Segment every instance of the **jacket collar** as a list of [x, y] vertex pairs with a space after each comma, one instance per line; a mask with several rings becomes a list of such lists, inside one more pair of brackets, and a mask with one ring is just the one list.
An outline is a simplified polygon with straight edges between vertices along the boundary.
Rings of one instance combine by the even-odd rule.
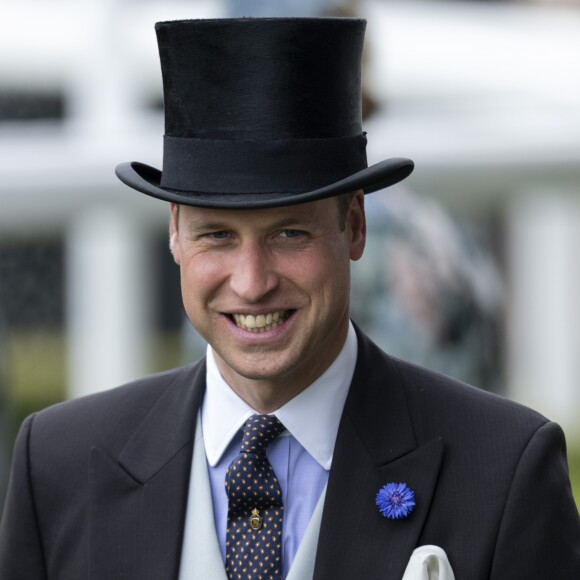
[[159, 378], [161, 395], [149, 410], [139, 427], [133, 432], [118, 457], [110, 456], [107, 451], [96, 447], [91, 450], [89, 482], [91, 500], [90, 504], [89, 577], [97, 579], [118, 577], [139, 578], [177, 578], [182, 542], [196, 419], [205, 387], [205, 366], [203, 362]]
[[[443, 443], [440, 437], [418, 445], [413, 427], [412, 410], [408, 405], [404, 383], [394, 362], [357, 329], [359, 346], [357, 365], [339, 429], [329, 480], [321, 528], [314, 579], [334, 578], [338, 580], [357, 577], [364, 578], [376, 577], [376, 570], [384, 571], [382, 577], [395, 580], [402, 577], [407, 563], [415, 547], [427, 515], [437, 480], [443, 454]], [[388, 482], [404, 482], [415, 491], [417, 505], [410, 516], [403, 520], [388, 520], [380, 514], [374, 500], [379, 489]]]

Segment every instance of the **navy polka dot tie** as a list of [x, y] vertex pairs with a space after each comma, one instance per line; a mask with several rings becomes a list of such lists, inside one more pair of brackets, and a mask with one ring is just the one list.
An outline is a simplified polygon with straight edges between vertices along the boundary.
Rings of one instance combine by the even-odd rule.
[[283, 506], [281, 488], [266, 454], [267, 447], [285, 428], [276, 417], [269, 415], [252, 415], [245, 424], [240, 452], [227, 469], [225, 485], [228, 498], [228, 521], [226, 541], [226, 571], [229, 579], [243, 580], [274, 579], [279, 580], [282, 576], [282, 540]]

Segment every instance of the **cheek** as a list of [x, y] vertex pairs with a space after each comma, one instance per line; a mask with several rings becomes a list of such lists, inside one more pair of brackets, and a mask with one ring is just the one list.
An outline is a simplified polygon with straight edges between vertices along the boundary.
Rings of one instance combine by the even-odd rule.
[[184, 299], [193, 300], [204, 297], [222, 284], [226, 277], [227, 269], [223, 261], [212, 257], [202, 255], [186, 256], [182, 255], [180, 271], [181, 285]]
[[350, 269], [350, 260], [347, 254], [345, 254], [341, 247], [328, 247], [325, 252], [314, 252], [308, 257], [304, 256], [295, 263], [289, 275], [295, 282], [314, 293], [320, 293], [341, 291], [345, 284], [348, 284]]
[[333, 248], [335, 250], [329, 253], [329, 256], [320, 267], [321, 283], [325, 287], [330, 300], [336, 308], [343, 309], [345, 301], [349, 302], [350, 284], [350, 258], [344, 247], [340, 246]]

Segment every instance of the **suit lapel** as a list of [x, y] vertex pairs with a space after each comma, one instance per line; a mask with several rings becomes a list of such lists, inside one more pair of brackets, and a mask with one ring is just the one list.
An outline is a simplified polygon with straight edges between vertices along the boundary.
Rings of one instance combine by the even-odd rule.
[[90, 461], [90, 578], [164, 578], [168, 579], [177, 578], [180, 558], [192, 455], [195, 424], [205, 387], [205, 364], [199, 364], [178, 375], [174, 381], [164, 387], [163, 393], [150, 410], [141, 424], [131, 435], [118, 457], [110, 457], [103, 449], [92, 448]]
[[[337, 438], [323, 515], [314, 579], [378, 578], [400, 580], [418, 540], [429, 509], [443, 455], [443, 441], [439, 438], [417, 445], [404, 387], [393, 362], [363, 335], [358, 331], [359, 351], [353, 382], [345, 406]], [[415, 491], [417, 505], [409, 517], [401, 520], [390, 520], [383, 517], [375, 504], [375, 497], [379, 489], [388, 482], [404, 482]]]

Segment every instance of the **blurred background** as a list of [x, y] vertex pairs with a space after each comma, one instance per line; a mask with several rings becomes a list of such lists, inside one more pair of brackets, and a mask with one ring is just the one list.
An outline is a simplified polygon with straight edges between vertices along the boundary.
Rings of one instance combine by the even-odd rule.
[[527, 404], [562, 424], [566, 433], [575, 497], [580, 498], [580, 214], [580, 1], [294, 0], [4, 0], [0, 6], [0, 292], [0, 510], [13, 438], [23, 416], [47, 405], [114, 386], [147, 373], [186, 363], [203, 354], [204, 344], [186, 322], [181, 305], [177, 268], [170, 259], [167, 241], [168, 208], [164, 203], [139, 194], [117, 181], [112, 170], [118, 162], [136, 160], [161, 167], [163, 123], [161, 81], [153, 23], [160, 20], [251, 15], [355, 15], [368, 19], [364, 72], [364, 124], [369, 140], [369, 164], [396, 155], [415, 160], [416, 172], [400, 186], [367, 197], [369, 230], [367, 254], [353, 269], [353, 318], [387, 351]]

